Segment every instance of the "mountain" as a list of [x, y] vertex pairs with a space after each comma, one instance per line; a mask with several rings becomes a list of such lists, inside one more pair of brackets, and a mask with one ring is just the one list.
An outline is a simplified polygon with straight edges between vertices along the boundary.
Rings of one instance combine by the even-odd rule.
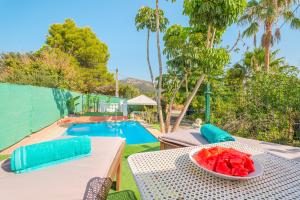
[[123, 80], [120, 80], [121, 83], [131, 85], [139, 89], [141, 93], [148, 95], [153, 95], [155, 91], [151, 82], [149, 81], [142, 80], [133, 78], [127, 78]]

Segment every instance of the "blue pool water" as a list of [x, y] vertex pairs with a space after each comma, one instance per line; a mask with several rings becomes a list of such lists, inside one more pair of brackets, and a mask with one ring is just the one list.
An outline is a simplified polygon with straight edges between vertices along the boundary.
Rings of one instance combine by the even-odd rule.
[[69, 128], [66, 132], [67, 135], [76, 136], [81, 136], [85, 135], [90, 136], [113, 137], [121, 137], [126, 139], [126, 144], [138, 144], [155, 142], [159, 141], [138, 122], [132, 121], [125, 121], [123, 122], [103, 122], [99, 123], [79, 124], [75, 124]]

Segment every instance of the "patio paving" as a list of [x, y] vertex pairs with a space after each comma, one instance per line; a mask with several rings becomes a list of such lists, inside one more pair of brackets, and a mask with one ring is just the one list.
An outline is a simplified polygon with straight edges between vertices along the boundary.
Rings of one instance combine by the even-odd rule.
[[10, 154], [17, 148], [21, 146], [23, 146], [33, 144], [40, 142], [49, 141], [61, 136], [67, 129], [67, 126], [61, 126], [56, 122], [41, 130], [26, 137], [17, 143], [4, 150], [0, 152], [0, 155], [5, 155]]
[[249, 139], [239, 137], [235, 137], [241, 142], [261, 148], [266, 151], [268, 152], [287, 159], [294, 160], [300, 162], [300, 148], [291, 146], [278, 144], [267, 142], [257, 140]]

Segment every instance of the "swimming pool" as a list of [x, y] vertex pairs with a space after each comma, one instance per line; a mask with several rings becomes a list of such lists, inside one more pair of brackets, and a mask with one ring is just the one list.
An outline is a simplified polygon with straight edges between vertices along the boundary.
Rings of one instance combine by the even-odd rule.
[[67, 135], [76, 136], [81, 136], [85, 135], [93, 137], [93, 136], [110, 137], [121, 137], [126, 139], [126, 143], [129, 144], [138, 144], [155, 142], [159, 141], [138, 122], [134, 121], [124, 121], [122, 122], [102, 122], [98, 123], [80, 124], [75, 124], [68, 128], [66, 132]]

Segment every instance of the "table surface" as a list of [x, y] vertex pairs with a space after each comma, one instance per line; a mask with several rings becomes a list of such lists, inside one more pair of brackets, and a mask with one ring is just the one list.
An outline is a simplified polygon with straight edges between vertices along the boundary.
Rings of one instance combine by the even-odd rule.
[[212, 199], [288, 199], [300, 200], [300, 163], [283, 158], [264, 152], [258, 148], [237, 142], [224, 142], [224, 143], [205, 145], [199, 147], [207, 147], [217, 146], [232, 147], [243, 152], [249, 153], [262, 164], [264, 168], [264, 172], [262, 176], [250, 180], [234, 181], [222, 179], [209, 174], [199, 168], [192, 163], [189, 158], [189, 152], [193, 149], [198, 147], [192, 147], [136, 154], [129, 156], [128, 161], [138, 187], [142, 198], [146, 200], [155, 199], [169, 200]]

